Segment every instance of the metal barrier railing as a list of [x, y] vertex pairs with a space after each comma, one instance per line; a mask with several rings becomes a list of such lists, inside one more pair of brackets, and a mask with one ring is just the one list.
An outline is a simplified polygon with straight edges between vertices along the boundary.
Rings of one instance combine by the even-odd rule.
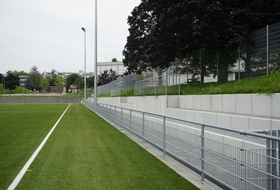
[[[270, 189], [272, 190], [279, 189], [279, 150], [280, 144], [279, 131], [244, 131], [212, 125], [171, 117], [111, 105], [99, 104], [95, 111], [109, 121], [120, 127], [122, 129], [139, 138], [144, 142], [148, 143], [161, 152], [163, 156], [169, 156], [184, 166], [199, 174], [199, 180], [207, 185], [206, 180], [212, 182], [223, 189]], [[84, 101], [84, 105], [93, 110], [93, 103], [88, 101]]]

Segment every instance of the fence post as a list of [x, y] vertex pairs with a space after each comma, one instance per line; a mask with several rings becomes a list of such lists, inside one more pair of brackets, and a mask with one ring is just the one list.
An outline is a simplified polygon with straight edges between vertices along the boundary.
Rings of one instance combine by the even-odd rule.
[[241, 57], [240, 52], [240, 45], [238, 48], [238, 80], [240, 80], [240, 55]]
[[205, 147], [204, 142], [205, 144], [204, 137], [204, 131], [205, 127], [202, 123], [201, 128], [201, 181], [203, 184], [204, 180], [204, 149]]
[[166, 150], [166, 118], [164, 115], [163, 120], [163, 155], [165, 158]]
[[140, 94], [142, 97], [142, 81], [140, 81]]
[[165, 90], [165, 94], [168, 95], [167, 92], [168, 80], [168, 75], [166, 75], [166, 85], [164, 86], [166, 86]]
[[268, 73], [269, 59], [269, 27], [267, 24], [267, 29], [266, 33], [267, 37], [267, 75], [268, 77]]
[[[270, 169], [271, 165], [271, 160], [270, 155], [271, 157], [270, 150], [270, 140], [268, 139], [266, 139], [266, 154], [267, 160], [266, 167], [267, 171], [266, 172], [268, 173], [267, 180], [267, 188], [268, 190], [271, 189], [271, 185], [270, 184], [271, 180], [271, 176], [269, 175], [271, 172], [271, 167]], [[271, 135], [271, 132], [269, 132], [268, 135]]]
[[179, 80], [178, 89], [179, 93], [178, 91], [178, 95], [180, 95], [180, 86], [181, 82], [180, 79], [180, 75], [176, 75], [179, 76]]
[[[279, 148], [280, 148], [280, 141], [278, 141], [278, 149], [277, 150], [278, 150], [278, 158], [280, 158], [280, 151]], [[278, 175], [280, 173], [280, 160], [278, 160], [277, 165], [278, 165]], [[280, 137], [280, 130], [278, 130], [278, 137]], [[278, 187], [280, 186], [280, 181], [278, 181], [277, 185], [278, 184]], [[279, 189], [279, 188], [278, 188]]]
[[[157, 95], [156, 92], [156, 87], [157, 89], [156, 83], [156, 79], [157, 78], [153, 78], [153, 80], [152, 84], [153, 83], [155, 90], [154, 88], [155, 97]], [[155, 82], [154, 80], [155, 79]]]
[[[277, 157], [276, 152], [276, 140], [272, 140], [272, 153], [271, 151], [272, 163], [271, 161], [272, 169], [271, 174], [274, 175], [270, 178], [272, 178], [272, 189], [277, 189], [276, 186], [277, 188], [276, 183], [276, 178], [275, 180], [274, 176], [277, 176], [277, 165], [276, 161]], [[272, 136], [276, 136], [276, 130], [273, 130], [272, 132]]]

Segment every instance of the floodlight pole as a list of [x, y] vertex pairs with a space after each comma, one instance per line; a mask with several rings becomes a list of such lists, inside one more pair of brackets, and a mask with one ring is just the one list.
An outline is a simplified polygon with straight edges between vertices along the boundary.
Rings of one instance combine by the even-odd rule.
[[86, 29], [82, 27], [81, 29], [84, 31], [84, 102], [86, 99]]
[[95, 47], [94, 58], [95, 56], [94, 63], [94, 111], [96, 111], [97, 105], [97, 0], [95, 0]]

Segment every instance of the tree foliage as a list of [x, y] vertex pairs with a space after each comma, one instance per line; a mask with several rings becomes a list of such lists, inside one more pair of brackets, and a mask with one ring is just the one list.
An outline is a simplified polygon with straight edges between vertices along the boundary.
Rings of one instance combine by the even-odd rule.
[[10, 73], [16, 76], [16, 75], [21, 76], [28, 76], [29, 74], [24, 71], [18, 71], [16, 70], [12, 71], [10, 70], [6, 73]]
[[94, 76], [89, 77], [86, 81], [87, 83], [87, 87], [90, 88], [94, 88]]
[[[176, 59], [183, 60], [189, 55], [202, 50], [210, 53], [214, 53], [223, 51], [223, 57], [232, 61], [218, 66], [220, 71], [223, 70], [227, 72], [228, 68], [235, 60], [234, 55], [239, 46], [254, 45], [248, 38], [248, 34], [257, 29], [280, 21], [280, 11], [279, 13], [280, 4], [278, 0], [250, 0], [246, 1], [240, 0], [213, 0], [176, 0], [172, 1], [158, 0], [142, 0], [139, 6], [135, 7], [128, 19], [129, 29], [129, 35], [123, 53], [125, 57], [123, 61], [129, 72], [133, 72], [140, 73], [150, 67], [154, 69], [159, 67], [162, 69], [169, 67], [171, 62]], [[207, 68], [214, 68], [204, 64], [203, 69], [206, 73], [213, 72]]]
[[19, 76], [18, 75], [14, 75], [11, 73], [7, 73], [7, 75], [4, 80], [5, 80], [5, 89], [9, 89], [10, 91], [15, 90], [17, 86], [20, 86]]
[[27, 88], [31, 90], [39, 90], [41, 86], [41, 78], [42, 76], [38, 70], [39, 69], [35, 66], [33, 66], [30, 70], [28, 80], [27, 78], [26, 84]]
[[51, 74], [49, 79], [50, 81], [49, 80], [50, 86], [56, 86], [55, 83], [58, 75], [57, 75], [55, 70], [53, 69], [52, 68]]
[[54, 86], [63, 86], [64, 82], [65, 82], [64, 78], [60, 77], [62, 76], [56, 75], [54, 82]]
[[73, 84], [77, 86], [79, 90], [82, 86], [83, 88], [83, 82], [82, 77], [77, 74], [73, 74], [69, 75], [66, 79], [66, 88], [69, 89], [71, 84], [72, 86]]
[[5, 79], [5, 78], [0, 72], [0, 84], [3, 84]]
[[49, 86], [49, 80], [46, 78], [42, 76], [40, 78], [39, 86], [39, 90], [42, 90], [42, 92], [46, 90], [45, 89]]
[[104, 71], [102, 74], [101, 72], [99, 76], [98, 74], [98, 79], [97, 86], [99, 86], [107, 84], [111, 82], [112, 81], [117, 80], [118, 76], [118, 75], [115, 70], [114, 72], [112, 69], [108, 70], [104, 70]]

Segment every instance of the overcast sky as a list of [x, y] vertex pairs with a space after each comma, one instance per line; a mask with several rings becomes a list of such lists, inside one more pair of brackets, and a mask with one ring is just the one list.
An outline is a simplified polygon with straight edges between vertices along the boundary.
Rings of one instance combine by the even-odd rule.
[[[36, 66], [40, 72], [49, 72], [53, 69], [60, 71], [77, 72], [84, 69], [84, 33], [80, 27], [86, 28], [87, 62], [87, 72], [93, 71], [94, 67], [94, 14], [94, 0], [0, 0], [0, 73], [5, 73], [9, 70], [13, 70], [29, 72], [32, 66]], [[126, 37], [129, 35], [128, 30], [127, 19], [134, 7], [139, 5], [142, 0], [98, 0], [98, 53], [97, 57], [99, 62], [109, 62], [114, 58], [120, 61], [123, 60], [122, 51], [126, 43]]]

